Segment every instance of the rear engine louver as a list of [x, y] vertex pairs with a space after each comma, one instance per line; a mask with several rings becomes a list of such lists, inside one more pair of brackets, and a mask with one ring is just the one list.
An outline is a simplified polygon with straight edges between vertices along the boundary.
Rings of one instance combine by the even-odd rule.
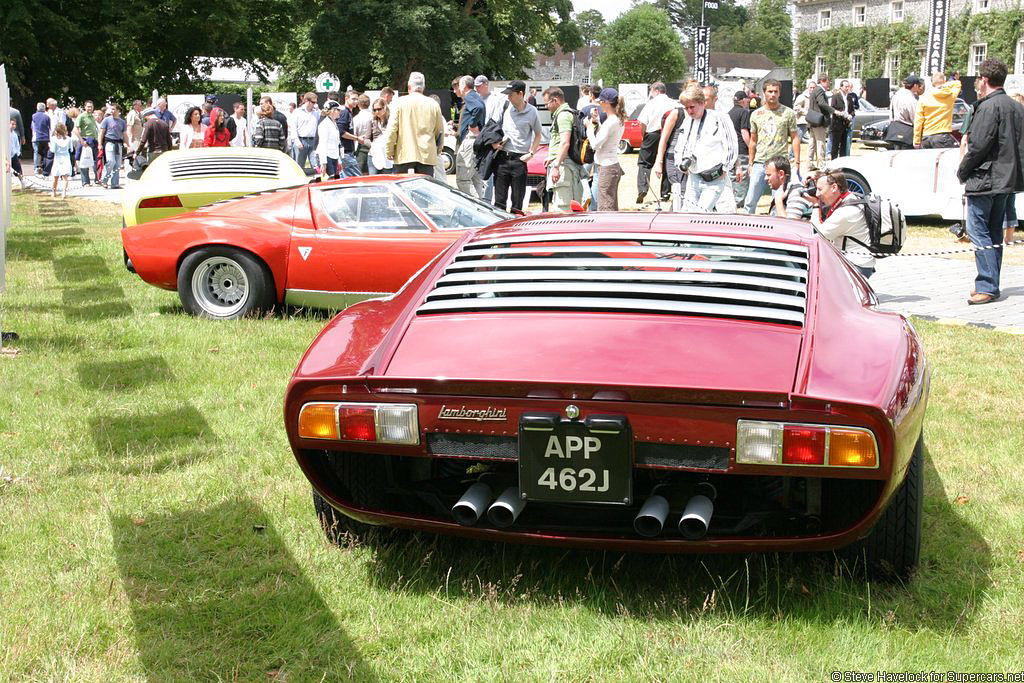
[[635, 233], [569, 233], [552, 235], [520, 235], [467, 242], [418, 309], [418, 314], [482, 311], [549, 310], [641, 312], [766, 321], [801, 326], [804, 321], [808, 272], [807, 249], [801, 245], [732, 237]]
[[218, 155], [174, 160], [169, 162], [170, 173], [173, 180], [196, 179], [228, 175], [233, 176], [247, 176], [271, 178], [277, 178], [279, 174], [279, 163], [277, 159], [242, 155]]

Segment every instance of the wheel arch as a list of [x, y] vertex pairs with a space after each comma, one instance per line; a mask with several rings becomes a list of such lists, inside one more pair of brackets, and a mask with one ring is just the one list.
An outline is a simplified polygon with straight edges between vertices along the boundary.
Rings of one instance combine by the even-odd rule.
[[191, 245], [180, 253], [175, 264], [175, 277], [179, 274], [183, 262], [191, 254], [205, 248], [226, 248], [245, 253], [256, 260], [264, 269], [269, 278], [275, 293], [275, 303], [279, 304], [284, 301], [284, 289], [287, 263], [285, 258], [279, 259], [280, 263], [276, 263], [277, 269], [272, 265], [273, 259], [268, 260], [264, 254], [259, 251], [228, 242], [204, 242]]

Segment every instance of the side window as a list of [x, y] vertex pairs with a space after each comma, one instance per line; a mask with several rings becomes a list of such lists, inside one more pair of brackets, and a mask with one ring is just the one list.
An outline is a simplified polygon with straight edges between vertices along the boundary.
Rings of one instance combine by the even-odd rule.
[[323, 210], [336, 226], [349, 229], [370, 230], [425, 230], [429, 229], [402, 202], [387, 186], [358, 186], [334, 188], [318, 192]]

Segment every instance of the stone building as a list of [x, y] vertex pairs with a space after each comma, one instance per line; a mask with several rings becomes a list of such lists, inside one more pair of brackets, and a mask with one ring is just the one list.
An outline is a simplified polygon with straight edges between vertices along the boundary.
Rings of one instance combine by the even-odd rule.
[[[793, 0], [794, 59], [814, 57], [814, 71], [861, 78], [867, 66], [864, 51], [850, 50], [849, 64], [829, 64], [826, 54], [801, 55], [800, 33], [825, 33], [838, 27], [870, 27], [883, 25], [905, 24], [919, 28], [917, 35], [926, 34], [933, 0]], [[1024, 30], [1011, 45], [993, 44], [985, 31], [972, 31], [966, 54], [951, 55], [947, 48], [947, 66], [951, 60], [958, 65], [964, 61], [964, 75], [973, 76], [979, 63], [992, 55], [1005, 59], [1013, 74], [1024, 72]], [[925, 36], [902, 44], [889, 45], [881, 64], [883, 73], [871, 75], [900, 79], [908, 73], [925, 74]], [[998, 15], [1021, 9], [1020, 0], [947, 0], [947, 13], [951, 22], [958, 17], [984, 15]]]
[[600, 53], [601, 47], [596, 45], [591, 47], [584, 47], [573, 53], [564, 53], [558, 47], [553, 55], [547, 55], [540, 53], [535, 53], [533, 66], [527, 70], [527, 82], [570, 82], [580, 85], [590, 84], [593, 76], [593, 68]]

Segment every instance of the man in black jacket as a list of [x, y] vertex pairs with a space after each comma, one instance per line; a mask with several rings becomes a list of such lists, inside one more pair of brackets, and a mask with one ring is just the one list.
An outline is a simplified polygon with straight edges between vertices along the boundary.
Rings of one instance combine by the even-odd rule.
[[979, 96], [967, 134], [967, 150], [958, 169], [958, 179], [965, 184], [967, 215], [967, 231], [972, 243], [980, 249], [974, 253], [978, 275], [975, 288], [967, 302], [972, 305], [989, 303], [1000, 297], [999, 281], [1003, 249], [991, 247], [1002, 243], [1003, 225], [1008, 203], [1015, 201], [1015, 193], [1024, 191], [1024, 107], [1008, 96], [1002, 88], [1008, 71], [1006, 65], [998, 59], [987, 59], [979, 65], [975, 86]]
[[851, 89], [850, 81], [843, 80], [838, 91], [832, 96], [830, 104], [832, 111], [830, 128], [831, 152], [831, 160], [846, 155], [850, 152], [846, 147], [847, 135], [851, 125], [853, 116], [847, 96]]

